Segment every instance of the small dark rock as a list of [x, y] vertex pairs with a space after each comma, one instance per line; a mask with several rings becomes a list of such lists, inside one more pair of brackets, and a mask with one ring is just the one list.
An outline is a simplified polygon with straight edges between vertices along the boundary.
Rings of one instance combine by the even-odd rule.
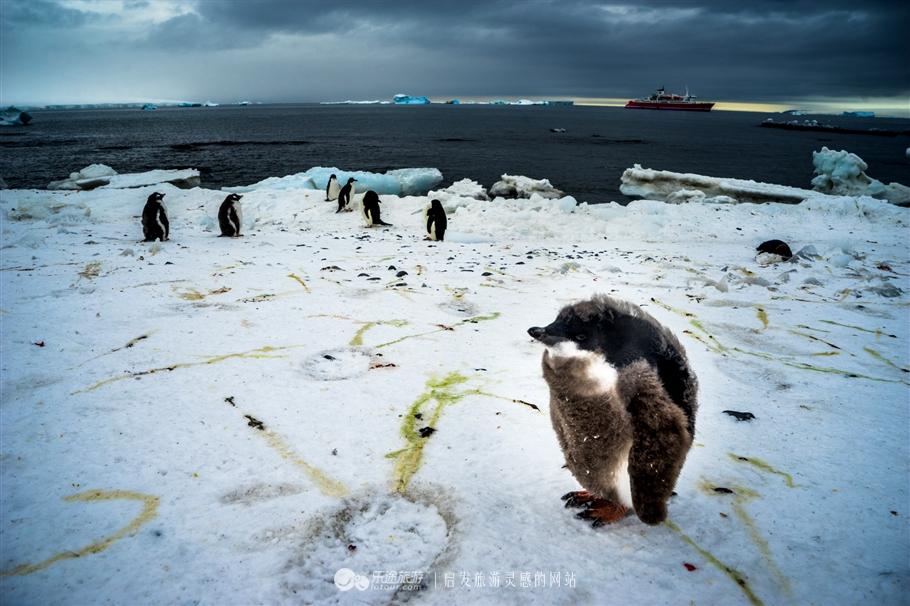
[[395, 271], [397, 269], [396, 266], [392, 265], [391, 264], [388, 268], [389, 271]]
[[728, 488], [724, 487], [714, 487], [714, 492], [724, 494], [735, 494], [734, 491]]
[[408, 272], [404, 270], [403, 270], [396, 272], [396, 277], [402, 277], [408, 275]]
[[336, 360], [337, 359], [333, 356], [329, 354], [324, 354], [322, 357], [327, 360], [332, 361]]
[[484, 277], [493, 275], [492, 272], [484, 272], [480, 275], [483, 276], [485, 276]]
[[264, 423], [255, 418], [250, 415], [244, 415], [245, 418], [248, 419], [248, 426], [252, 427], [261, 431], [264, 431], [265, 429]]
[[436, 429], [428, 426], [421, 428], [418, 432], [421, 438], [427, 438], [437, 431]]

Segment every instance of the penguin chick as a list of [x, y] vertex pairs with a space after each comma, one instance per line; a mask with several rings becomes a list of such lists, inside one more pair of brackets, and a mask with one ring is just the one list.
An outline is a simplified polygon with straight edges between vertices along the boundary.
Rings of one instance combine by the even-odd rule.
[[326, 187], [326, 201], [333, 201], [337, 199], [339, 195], [341, 187], [338, 182], [336, 175], [332, 174], [330, 177]]
[[221, 237], [240, 237], [240, 233], [242, 218], [242, 211], [238, 203], [243, 196], [235, 193], [231, 193], [225, 199], [220, 206], [218, 214], [218, 219], [221, 232]]
[[551, 420], [569, 470], [585, 490], [565, 495], [566, 507], [579, 506], [586, 508], [578, 517], [593, 520], [594, 527], [621, 519], [631, 507], [642, 522], [656, 525], [667, 519], [667, 503], [693, 440], [697, 398], [697, 380], [688, 363], [684, 349], [673, 334], [635, 304], [600, 295], [563, 308], [550, 326], [529, 328], [528, 334], [548, 347], [542, 357], [543, 375], [549, 386]]
[[378, 194], [372, 190], [368, 190], [364, 195], [362, 201], [362, 210], [364, 222], [367, 227], [371, 227], [376, 225], [385, 226], [390, 226], [391, 224], [385, 222], [381, 219], [380, 206], [380, 200]]
[[352, 209], [350, 205], [353, 200], [356, 179], [352, 178], [349, 178], [347, 184], [340, 189], [338, 197], [338, 208], [335, 213], [338, 213], [344, 211], [351, 211]]
[[165, 241], [169, 239], [169, 222], [167, 216], [166, 210], [162, 202], [165, 194], [157, 192], [154, 192], [148, 197], [142, 213], [141, 222], [143, 230], [144, 241], [151, 242], [156, 240]]
[[438, 241], [443, 241], [445, 232], [447, 228], [447, 217], [444, 209], [441, 203], [438, 199], [433, 199], [430, 206], [425, 209], [425, 219], [426, 223], [427, 239]]

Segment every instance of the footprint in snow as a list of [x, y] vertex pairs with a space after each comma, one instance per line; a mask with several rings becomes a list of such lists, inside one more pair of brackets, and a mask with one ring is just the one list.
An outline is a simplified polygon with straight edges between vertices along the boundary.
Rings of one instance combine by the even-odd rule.
[[449, 547], [450, 524], [434, 503], [417, 502], [399, 494], [381, 495], [371, 494], [346, 499], [337, 510], [316, 520], [311, 526], [299, 556], [287, 564], [282, 585], [285, 592], [303, 603], [338, 604], [387, 604], [414, 594], [416, 590], [402, 585], [432, 583], [432, 578], [397, 575], [386, 583], [377, 583], [373, 572], [398, 571], [430, 571]]
[[333, 381], [349, 379], [365, 374], [369, 371], [372, 360], [372, 357], [368, 350], [357, 348], [336, 348], [315, 353], [309, 356], [301, 363], [302, 372], [311, 379], [323, 381]]

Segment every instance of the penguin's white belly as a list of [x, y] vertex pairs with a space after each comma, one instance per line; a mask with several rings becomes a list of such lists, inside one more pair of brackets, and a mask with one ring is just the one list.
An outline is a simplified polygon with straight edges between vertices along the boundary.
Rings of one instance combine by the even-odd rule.
[[336, 183], [338, 182], [334, 181], [329, 184], [328, 192], [328, 196], [329, 200], [337, 200], [341, 187]]
[[243, 221], [242, 216], [242, 209], [239, 203], [235, 202], [234, 206], [237, 217], [237, 224], [236, 228], [237, 232], [236, 235], [240, 235]]
[[628, 466], [629, 452], [631, 448], [631, 442], [628, 447], [624, 450], [624, 453], [612, 472], [612, 477], [614, 484], [616, 494], [621, 504], [629, 508], [633, 507], [631, 491], [631, 482], [628, 470]]

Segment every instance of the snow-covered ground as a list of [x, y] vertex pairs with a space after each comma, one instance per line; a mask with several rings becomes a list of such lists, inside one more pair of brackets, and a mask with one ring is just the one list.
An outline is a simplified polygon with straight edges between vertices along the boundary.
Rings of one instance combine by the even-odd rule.
[[[444, 243], [422, 241], [422, 210], [427, 198], [382, 196], [383, 217], [393, 228], [364, 229], [356, 213], [340, 215], [318, 190], [256, 190], [243, 195], [245, 237], [217, 238], [215, 214], [225, 192], [160, 185], [171, 215], [171, 242], [140, 244], [139, 213], [152, 188], [74, 192], [0, 191], [0, 320], [2, 327], [0, 590], [8, 604], [298, 604], [302, 603], [553, 604], [899, 604], [910, 592], [908, 354], [908, 210], [869, 198], [825, 198], [794, 205], [630, 203], [577, 207], [572, 199], [478, 200], [448, 196], [449, 232]], [[680, 335], [701, 382], [696, 439], [670, 503], [670, 523], [649, 528], [633, 517], [596, 530], [574, 517], [558, 497], [578, 487], [566, 470], [548, 417], [548, 392], [540, 371], [541, 348], [526, 335], [527, 327], [549, 323], [563, 304], [601, 292], [637, 302]], [[771, 237], [786, 240], [797, 255], [792, 262], [760, 265], [754, 247]], [[751, 412], [756, 419], [740, 422], [723, 411]]]

